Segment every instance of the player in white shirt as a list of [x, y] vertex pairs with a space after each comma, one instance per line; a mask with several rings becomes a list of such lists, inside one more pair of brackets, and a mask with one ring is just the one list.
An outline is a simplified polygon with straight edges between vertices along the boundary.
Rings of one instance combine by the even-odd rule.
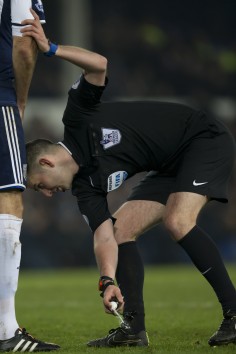
[[20, 234], [23, 216], [22, 192], [25, 188], [25, 176], [26, 164], [24, 135], [22, 123], [30, 85], [37, 57], [38, 50], [35, 41], [29, 37], [23, 37], [20, 31], [22, 27], [21, 22], [26, 19], [33, 18], [30, 7], [36, 11], [42, 23], [45, 22], [43, 6], [41, 0], [0, 0], [0, 117], [0, 159], [1, 163], [0, 180], [0, 352], [11, 351], [31, 352], [57, 350], [59, 346], [39, 341], [27, 333], [25, 329], [20, 329], [15, 315], [15, 295], [17, 288], [21, 254]]

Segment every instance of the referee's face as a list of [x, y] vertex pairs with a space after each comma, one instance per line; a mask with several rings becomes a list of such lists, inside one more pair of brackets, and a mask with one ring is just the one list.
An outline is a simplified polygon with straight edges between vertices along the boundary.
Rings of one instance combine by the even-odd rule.
[[31, 174], [31, 176], [28, 176], [27, 188], [29, 188], [42, 193], [43, 194], [48, 197], [52, 197], [54, 193], [60, 192], [64, 192], [67, 190], [71, 189], [72, 180], [71, 179], [66, 173], [61, 173], [61, 172], [59, 168], [43, 168], [40, 172]]

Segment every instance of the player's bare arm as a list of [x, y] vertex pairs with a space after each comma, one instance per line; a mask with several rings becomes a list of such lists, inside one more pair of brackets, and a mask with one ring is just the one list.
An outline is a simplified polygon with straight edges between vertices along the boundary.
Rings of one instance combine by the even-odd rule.
[[36, 43], [31, 37], [25, 37], [13, 36], [13, 65], [15, 80], [15, 85], [17, 97], [17, 102], [21, 117], [23, 119], [25, 109], [29, 90], [37, 58], [38, 50]]
[[[55, 55], [60, 58], [68, 61], [77, 66], [83, 69], [85, 74], [86, 80], [92, 84], [100, 86], [104, 85], [105, 81], [106, 74], [107, 68], [107, 59], [99, 54], [89, 51], [79, 47], [58, 45]], [[23, 25], [29, 25], [21, 30], [23, 36], [30, 36], [34, 38], [37, 43], [39, 50], [45, 53], [50, 50], [50, 46], [49, 41], [45, 34], [41, 24], [39, 18], [35, 12], [32, 9], [31, 12], [34, 18], [33, 20], [28, 19], [22, 22]]]

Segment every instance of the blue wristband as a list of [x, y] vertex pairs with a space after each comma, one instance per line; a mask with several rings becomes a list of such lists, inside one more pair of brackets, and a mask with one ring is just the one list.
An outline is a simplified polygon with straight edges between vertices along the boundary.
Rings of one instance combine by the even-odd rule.
[[49, 41], [50, 48], [49, 51], [42, 53], [46, 56], [49, 57], [54, 56], [58, 48], [58, 45], [53, 43]]

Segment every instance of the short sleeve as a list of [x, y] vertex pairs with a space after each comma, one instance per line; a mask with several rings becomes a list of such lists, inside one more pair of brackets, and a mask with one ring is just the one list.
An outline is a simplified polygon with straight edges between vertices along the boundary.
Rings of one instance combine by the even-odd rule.
[[80, 75], [82, 76], [74, 83], [69, 91], [69, 99], [76, 105], [83, 107], [93, 108], [94, 107], [100, 103], [100, 100], [104, 90], [107, 84], [108, 80], [107, 78], [104, 86], [97, 86], [90, 83], [85, 79], [84, 75]]
[[11, 0], [11, 7], [12, 29], [12, 35], [15, 36], [22, 36], [22, 34], [20, 31], [22, 27], [21, 22], [26, 19], [33, 19], [33, 17], [30, 11], [30, 7], [31, 8], [36, 12], [40, 19], [40, 23], [45, 23], [45, 16], [44, 11], [43, 4], [41, 0]]
[[85, 178], [78, 178], [73, 182], [72, 189], [72, 194], [77, 197], [77, 201], [79, 209], [82, 215], [86, 221], [93, 232], [106, 220], [109, 219], [114, 220], [109, 211], [106, 197], [107, 193], [97, 188], [93, 188]]

